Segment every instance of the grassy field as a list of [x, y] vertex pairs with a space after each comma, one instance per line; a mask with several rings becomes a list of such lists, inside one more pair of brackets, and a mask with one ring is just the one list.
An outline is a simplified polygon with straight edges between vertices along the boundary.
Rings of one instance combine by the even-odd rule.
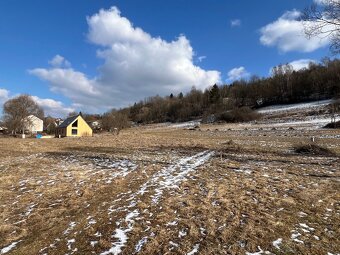
[[[263, 126], [210, 125], [195, 131], [156, 126], [133, 128], [123, 131], [117, 136], [103, 134], [88, 138], [30, 139], [0, 138], [0, 254], [208, 254], [340, 254], [340, 132], [335, 130], [287, 128], [275, 129]], [[320, 153], [296, 153], [294, 148], [310, 141], [312, 136], [316, 137], [316, 144], [331, 150], [334, 154]]]

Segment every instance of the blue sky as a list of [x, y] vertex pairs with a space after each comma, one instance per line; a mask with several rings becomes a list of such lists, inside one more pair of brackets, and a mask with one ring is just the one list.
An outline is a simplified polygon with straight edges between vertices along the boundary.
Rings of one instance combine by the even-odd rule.
[[46, 113], [56, 116], [64, 116], [70, 111], [103, 112], [113, 107], [124, 107], [149, 96], [183, 92], [188, 91], [194, 84], [197, 88], [204, 89], [215, 83], [229, 83], [238, 78], [248, 78], [252, 75], [268, 76], [270, 68], [281, 63], [292, 63], [295, 69], [305, 67], [310, 60], [317, 61], [329, 54], [327, 40], [318, 38], [309, 41], [302, 36], [301, 24], [298, 20], [301, 10], [311, 4], [313, 0], [271, 0], [253, 1], [241, 0], [237, 1], [207, 0], [186, 1], [182, 0], [163, 1], [147, 0], [143, 1], [131, 0], [114, 1], [80, 0], [67, 1], [63, 0], [41, 0], [29, 1], [5, 0], [0, 2], [0, 103], [22, 93], [29, 93], [45, 109]]

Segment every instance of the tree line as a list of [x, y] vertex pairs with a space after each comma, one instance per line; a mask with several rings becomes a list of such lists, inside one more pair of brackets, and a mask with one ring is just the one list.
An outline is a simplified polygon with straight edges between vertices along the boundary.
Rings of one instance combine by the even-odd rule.
[[310, 63], [308, 68], [297, 71], [289, 64], [280, 65], [273, 68], [271, 77], [261, 78], [257, 76], [253, 76], [247, 80], [238, 80], [231, 83], [218, 86], [216, 84], [203, 91], [199, 90], [194, 87], [186, 94], [180, 93], [177, 95], [171, 94], [165, 97], [157, 96], [150, 97], [131, 106], [114, 112], [125, 115], [132, 121], [138, 123], [175, 122], [186, 121], [201, 118], [207, 121], [221, 120], [234, 121], [250, 120], [257, 117], [250, 110], [269, 105], [296, 103], [333, 98], [340, 95], [340, 60], [336, 59], [332, 60], [325, 58], [318, 64], [314, 63]]
[[[193, 88], [185, 94], [181, 93], [176, 95], [172, 94], [164, 97], [158, 96], [149, 97], [131, 106], [118, 110], [113, 109], [103, 114], [84, 114], [84, 118], [90, 123], [98, 119], [101, 123], [101, 129], [109, 131], [122, 129], [129, 126], [131, 122], [143, 124], [165, 122], [182, 122], [200, 118], [207, 122], [221, 121], [234, 122], [247, 121], [259, 118], [254, 109], [269, 105], [296, 103], [334, 98], [340, 96], [340, 60], [336, 59], [332, 60], [325, 58], [319, 64], [310, 63], [308, 68], [296, 71], [288, 64], [278, 66], [273, 68], [271, 77], [263, 78], [254, 76], [247, 80], [239, 80], [229, 84], [219, 85], [215, 84], [204, 91]], [[43, 111], [29, 95], [22, 95], [7, 101], [4, 105], [3, 123], [10, 130], [14, 132], [22, 132], [26, 124], [27, 116], [32, 114], [41, 118], [45, 117]], [[54, 118], [46, 117], [45, 123], [54, 122]]]

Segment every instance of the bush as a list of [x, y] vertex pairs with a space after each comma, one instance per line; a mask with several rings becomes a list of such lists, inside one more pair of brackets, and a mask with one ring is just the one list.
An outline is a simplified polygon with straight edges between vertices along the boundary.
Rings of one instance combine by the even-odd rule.
[[295, 152], [301, 154], [315, 155], [330, 156], [335, 156], [336, 154], [332, 151], [329, 149], [318, 145], [313, 143], [308, 143], [310, 144], [303, 144], [295, 145], [294, 148]]
[[323, 127], [325, 128], [329, 128], [336, 129], [336, 128], [340, 129], [340, 121], [335, 122], [329, 123], [328, 124]]
[[217, 117], [218, 120], [228, 122], [243, 122], [252, 121], [258, 119], [259, 119], [260, 115], [261, 114], [259, 114], [248, 107], [243, 107], [239, 108], [236, 108], [226, 112], [222, 113], [219, 115]]

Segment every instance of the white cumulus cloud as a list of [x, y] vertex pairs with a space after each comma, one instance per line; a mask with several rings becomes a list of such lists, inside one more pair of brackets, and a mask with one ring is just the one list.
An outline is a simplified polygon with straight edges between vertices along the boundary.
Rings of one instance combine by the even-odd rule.
[[68, 115], [68, 113], [75, 111], [75, 108], [71, 107], [66, 107], [62, 102], [47, 98], [40, 98], [36, 96], [32, 96], [33, 100], [36, 101], [37, 104], [44, 109], [45, 115], [46, 116], [51, 115], [49, 116], [56, 117], [64, 117]]
[[293, 68], [296, 71], [300, 71], [298, 70], [304, 69], [309, 67], [310, 63], [316, 63], [318, 62], [312, 59], [299, 59], [301, 60], [296, 60], [289, 63]]
[[188, 39], [182, 35], [172, 41], [166, 41], [159, 37], [153, 37], [140, 28], [135, 26], [126, 18], [121, 16], [120, 12], [115, 6], [107, 10], [101, 10], [97, 13], [87, 18], [89, 29], [87, 37], [90, 42], [99, 46], [97, 57], [103, 59], [103, 64], [98, 68], [99, 72], [96, 77], [90, 78], [83, 73], [66, 66], [62, 67], [53, 65], [49, 68], [38, 68], [30, 70], [30, 73], [49, 83], [52, 91], [58, 92], [71, 99], [74, 104], [87, 111], [106, 110], [113, 107], [119, 107], [128, 105], [152, 95], [165, 95], [189, 90], [193, 86], [203, 89], [216, 83], [220, 82], [220, 72], [212, 70], [205, 70], [194, 64], [193, 59], [195, 55]]
[[70, 62], [65, 59], [65, 58], [59, 55], [56, 55], [53, 59], [49, 61], [49, 64], [54, 67], [70, 67]]
[[[43, 108], [46, 116], [49, 115], [55, 117], [63, 117], [67, 116], [67, 114], [75, 110], [75, 107], [69, 107], [65, 106], [62, 102], [54, 100], [55, 99], [45, 98], [41, 98], [36, 96], [32, 96], [32, 98], [39, 106]], [[17, 94], [15, 95], [9, 91], [10, 90], [0, 88], [0, 107], [1, 113], [0, 111], [0, 116], [1, 118], [3, 104], [8, 100], [18, 96]]]
[[[291, 68], [295, 71], [299, 71], [303, 69], [308, 69], [311, 63], [315, 64], [319, 63], [315, 60], [311, 59], [298, 59], [300, 60], [295, 60], [288, 63], [287, 64], [291, 66]], [[271, 67], [269, 71], [269, 75], [272, 75], [273, 73], [273, 69], [275, 68]]]
[[234, 68], [229, 71], [228, 74], [228, 81], [233, 81], [243, 79], [249, 77], [250, 73], [245, 69], [246, 68], [242, 66], [240, 67]]
[[260, 32], [261, 32], [260, 42], [266, 46], [275, 46], [282, 52], [298, 51], [301, 52], [311, 52], [316, 50], [329, 44], [329, 38], [325, 37], [313, 37], [309, 39], [305, 36], [304, 32], [303, 21], [299, 20], [301, 16], [301, 12], [295, 10], [285, 12], [281, 17], [280, 17], [275, 21], [261, 28]]

